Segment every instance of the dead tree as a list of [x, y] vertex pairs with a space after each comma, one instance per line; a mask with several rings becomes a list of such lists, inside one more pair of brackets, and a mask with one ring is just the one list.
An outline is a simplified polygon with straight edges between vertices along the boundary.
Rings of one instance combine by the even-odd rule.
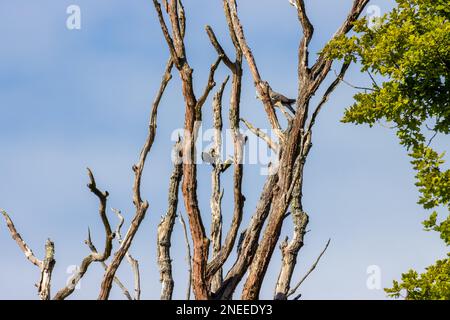
[[[148, 135], [137, 162], [134, 166], [133, 202], [136, 212], [123, 239], [120, 233], [124, 218], [116, 211], [120, 220], [118, 228], [113, 232], [106, 214], [106, 205], [109, 194], [98, 189], [92, 172], [88, 170], [90, 182], [88, 187], [100, 202], [99, 213], [105, 229], [105, 250], [99, 254], [88, 236], [86, 243], [92, 251], [82, 262], [79, 270], [67, 286], [58, 291], [53, 299], [64, 299], [73, 293], [75, 287], [93, 262], [101, 262], [105, 270], [98, 299], [107, 299], [114, 281], [120, 287], [127, 298], [132, 299], [129, 292], [115, 275], [125, 256], [130, 263], [135, 276], [135, 299], [139, 299], [140, 285], [138, 262], [128, 253], [133, 239], [150, 205], [142, 197], [140, 187], [145, 163], [155, 139], [158, 109], [174, 70], [180, 75], [184, 106], [184, 134], [175, 145], [175, 161], [168, 194], [168, 208], [158, 227], [157, 251], [162, 287], [161, 299], [171, 299], [174, 288], [172, 260], [170, 254], [172, 233], [177, 215], [180, 188], [188, 220], [189, 232], [182, 219], [189, 260], [189, 279], [187, 299], [190, 295], [191, 287], [196, 299], [232, 299], [238, 286], [246, 274], [241, 299], [258, 299], [270, 260], [279, 241], [283, 225], [287, 220], [295, 226], [292, 238], [281, 241], [282, 260], [274, 294], [274, 299], [287, 299], [294, 294], [304, 280], [316, 266], [329, 244], [325, 248], [304, 278], [291, 288], [292, 280], [298, 254], [303, 245], [309, 217], [302, 204], [303, 176], [307, 159], [312, 146], [313, 128], [318, 116], [333, 91], [344, 77], [349, 67], [349, 62], [344, 62], [337, 77], [324, 91], [324, 95], [317, 106], [312, 107], [311, 99], [323, 85], [334, 62], [321, 52], [314, 62], [310, 63], [309, 46], [314, 34], [314, 27], [308, 16], [304, 0], [290, 0], [291, 5], [295, 8], [302, 33], [298, 48], [298, 88], [295, 114], [290, 114], [283, 108], [294, 101], [276, 93], [260, 72], [255, 58], [247, 42], [244, 29], [239, 18], [237, 0], [222, 0], [230, 38], [234, 46], [234, 59], [224, 50], [212, 28], [207, 26], [206, 31], [211, 44], [217, 53], [217, 60], [211, 65], [208, 80], [200, 96], [194, 92], [194, 74], [185, 50], [186, 14], [181, 0], [162, 0], [152, 0], [170, 55], [164, 74], [151, 111]], [[211, 165], [212, 196], [210, 200], [212, 224], [208, 234], [204, 225], [204, 214], [200, 210], [197, 188], [197, 165], [195, 147], [204, 107], [216, 85], [215, 72], [221, 64], [225, 65], [231, 76], [230, 102], [228, 113], [234, 148], [233, 157], [224, 161], [221, 157], [221, 132], [223, 128], [223, 108], [222, 97], [229, 78], [225, 79], [213, 98], [213, 123], [216, 131], [213, 148], [204, 152], [202, 158]], [[243, 152], [246, 140], [240, 129], [241, 122], [254, 134], [261, 139], [277, 154], [278, 164], [265, 181], [256, 207], [247, 226], [241, 226], [245, 200], [242, 190], [244, 178]], [[251, 75], [269, 124], [276, 136], [275, 140], [251, 124], [251, 119], [242, 119], [240, 113], [242, 78], [246, 66]], [[28, 259], [40, 269], [41, 275], [38, 291], [41, 299], [50, 299], [51, 274], [54, 264], [54, 244], [49, 240], [46, 244], [46, 255], [43, 261], [37, 259], [16, 230], [8, 214], [3, 211], [10, 233]], [[222, 198], [221, 173], [233, 166], [233, 209], [231, 226], [225, 231], [222, 224]], [[354, 0], [350, 12], [332, 38], [349, 33], [370, 0]], [[223, 267], [236, 246], [239, 252], [231, 268], [225, 272]], [[275, 107], [279, 108], [288, 121], [285, 127], [281, 126]], [[114, 237], [118, 238], [119, 247], [112, 256]], [[190, 240], [193, 246], [192, 256], [190, 250]]]

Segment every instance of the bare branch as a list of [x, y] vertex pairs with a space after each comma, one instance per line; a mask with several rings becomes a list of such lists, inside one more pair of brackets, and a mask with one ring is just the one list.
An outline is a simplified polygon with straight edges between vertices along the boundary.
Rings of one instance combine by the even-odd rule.
[[235, 48], [236, 58], [236, 62], [242, 62], [242, 49], [235, 31], [234, 25], [231, 17], [230, 4], [229, 6], [228, 0], [222, 0], [224, 13], [226, 19], [230, 37]]
[[295, 0], [295, 6], [297, 9], [298, 18], [302, 27], [303, 31], [303, 38], [300, 44], [299, 53], [299, 69], [300, 67], [299, 73], [303, 76], [299, 79], [301, 83], [307, 83], [306, 77], [309, 77], [309, 69], [308, 62], [309, 58], [308, 47], [311, 40], [314, 32], [314, 28], [309, 19], [306, 13], [306, 10], [304, 0]]
[[277, 153], [279, 152], [279, 145], [273, 141], [272, 140], [267, 134], [260, 129], [259, 128], [255, 128], [251, 123], [246, 120], [242, 118], [240, 120], [245, 124], [248, 129], [258, 137], [265, 141], [270, 148]]
[[[289, 113], [286, 109], [286, 107], [281, 104], [278, 105], [278, 106], [280, 110], [283, 114], [288, 122], [288, 126], [289, 128], [292, 124], [293, 117]], [[288, 131], [287, 129], [286, 131]]]
[[327, 89], [321, 100], [311, 116], [311, 119], [308, 126], [307, 132], [311, 132], [313, 126], [314, 126], [316, 119], [322, 108], [324, 104], [328, 101], [329, 97], [343, 78], [351, 63], [345, 62], [344, 63], [338, 76], [337, 77], [331, 84]]
[[[126, 258], [131, 267], [133, 274], [134, 278], [134, 282], [135, 300], [140, 300], [140, 292], [141, 294], [140, 285], [140, 279], [139, 262], [135, 259], [132, 256], [128, 250], [126, 253]], [[121, 229], [123, 225], [125, 220], [120, 210], [119, 210], [112, 208], [112, 211], [118, 216], [119, 222], [115, 232], [119, 245], [121, 245], [122, 241]]]
[[157, 119], [157, 114], [160, 103], [167, 86], [172, 77], [171, 73], [173, 66], [172, 59], [169, 59], [163, 76], [161, 82], [158, 92], [152, 106], [152, 109], [150, 117], [148, 135], [140, 154], [139, 160], [137, 164], [133, 166], [133, 170], [135, 174], [135, 178], [133, 188], [133, 202], [135, 206], [143, 205], [141, 197], [141, 193], [140, 189], [142, 174], [147, 156], [149, 153], [153, 144], [156, 135]]
[[378, 90], [380, 88], [374, 77], [370, 71], [368, 70], [366, 71], [370, 78], [374, 87]]
[[[352, 30], [354, 22], [358, 19], [360, 15], [370, 0], [354, 0], [352, 7], [347, 17], [343, 23], [334, 35], [332, 39], [335, 39], [345, 34]], [[319, 86], [323, 79], [328, 73], [331, 67], [333, 61], [326, 58], [326, 55], [323, 51], [319, 56], [313, 67], [311, 69], [312, 79], [315, 80], [315, 87]]]
[[303, 210], [301, 202], [302, 192], [301, 193], [302, 181], [300, 178], [296, 183], [293, 193], [291, 205], [294, 228], [294, 234], [292, 239], [288, 244], [288, 238], [284, 241], [282, 243], [280, 247], [282, 254], [282, 263], [275, 290], [275, 299], [280, 300], [286, 300], [290, 287], [292, 277], [297, 261], [298, 253], [303, 246], [304, 242], [304, 237], [309, 219], [308, 215]]
[[131, 264], [134, 278], [134, 282], [135, 286], [134, 285], [135, 296], [135, 300], [140, 300], [141, 293], [140, 280], [140, 275], [139, 264], [138, 260], [134, 259], [128, 251], [127, 256], [128, 262]]
[[184, 7], [181, 0], [177, 0], [178, 2], [178, 17], [180, 28], [181, 36], [183, 39], [185, 35], [186, 23], [186, 18], [185, 14]]
[[125, 256], [138, 229], [145, 215], [145, 212], [148, 207], [148, 203], [146, 202], [139, 207], [133, 219], [125, 237], [120, 247], [117, 252], [116, 252], [112, 261], [105, 273], [103, 279], [100, 293], [98, 299], [101, 300], [105, 300], [109, 297], [109, 293], [111, 289], [115, 274], [122, 261]]
[[[161, 9], [161, 6], [158, 0], [153, 0], [154, 5], [156, 10], [163, 34], [166, 40], [171, 56], [173, 60], [177, 65], [177, 67], [181, 63], [179, 58], [175, 49], [174, 43], [171, 36], [165, 21], [164, 18], [163, 13]], [[167, 0], [164, 0], [166, 5], [166, 9], [168, 12]]]
[[171, 73], [173, 66], [173, 60], [170, 58], [163, 76], [159, 90], [153, 103], [149, 124], [149, 129], [147, 138], [141, 151], [138, 163], [132, 167], [135, 174], [133, 189], [133, 202], [136, 208], [135, 215], [118, 251], [116, 252], [112, 261], [104, 275], [98, 299], [101, 300], [106, 300], [109, 296], [115, 274], [123, 259], [128, 251], [132, 241], [141, 223], [144, 218], [149, 205], [147, 201], [143, 201], [141, 197], [141, 181], [146, 159], [152, 147], [156, 134], [157, 111], [162, 97], [171, 78]]
[[238, 37], [235, 31], [234, 25], [231, 17], [230, 4], [229, 6], [228, 0], [223, 0], [223, 6], [224, 12], [228, 27], [230, 36], [232, 41], [235, 48], [236, 58], [236, 63], [241, 63], [242, 61], [242, 56], [243, 54], [242, 49], [239, 42]]
[[100, 201], [99, 212], [102, 222], [104, 226], [106, 236], [105, 239], [105, 248], [104, 253], [93, 257], [97, 261], [103, 261], [109, 258], [112, 250], [112, 240], [114, 236], [112, 232], [110, 224], [106, 214], [106, 207], [107, 199], [109, 195], [108, 191], [103, 192], [98, 189], [96, 183], [94, 176], [91, 170], [88, 168], [87, 170], [90, 181], [88, 187], [92, 193], [96, 195]]
[[0, 211], [4, 217], [11, 236], [16, 242], [21, 250], [29, 261], [40, 269], [40, 279], [38, 284], [36, 285], [38, 289], [38, 293], [41, 300], [50, 300], [51, 278], [52, 274], [55, 263], [54, 254], [54, 243], [48, 238], [45, 244], [45, 257], [42, 261], [35, 257], [32, 251], [28, 246], [19, 233], [18, 233], [14, 224], [9, 216], [6, 211], [0, 209]]
[[[242, 295], [242, 299], [257, 299], [267, 268], [269, 262], [279, 237], [285, 214], [292, 197], [293, 189], [295, 185], [294, 181], [302, 181], [303, 172], [306, 156], [305, 151], [300, 151], [291, 167], [284, 167], [283, 163], [286, 159], [282, 159], [279, 165], [277, 190], [275, 190], [271, 204], [270, 213], [262, 239], [253, 254], [254, 258], [251, 265], [249, 275], [245, 283]], [[286, 176], [286, 172], [289, 168], [289, 180]], [[284, 180], [290, 184], [285, 185], [281, 183]], [[284, 173], [280, 170], [286, 170]], [[279, 186], [281, 185], [283, 189]]]
[[185, 221], [184, 220], [183, 216], [180, 211], [179, 215], [179, 219], [183, 229], [183, 232], [186, 245], [186, 258], [188, 265], [188, 283], [186, 293], [186, 300], [190, 300], [190, 296], [192, 284], [192, 265], [191, 250], [189, 242], [189, 238]]
[[334, 72], [336, 76], [336, 77], [340, 78], [341, 81], [350, 87], [351, 87], [358, 90], [371, 91], [376, 91], [375, 89], [367, 87], [358, 86], [354, 85], [348, 81], [345, 80], [344, 77], [339, 75], [335, 70]]
[[107, 199], [109, 195], [107, 191], [103, 192], [98, 189], [92, 172], [89, 168], [87, 169], [90, 182], [88, 187], [92, 193], [93, 193], [98, 197], [100, 202], [99, 213], [103, 223], [105, 231], [105, 248], [103, 253], [95, 253], [93, 252], [83, 259], [81, 264], [76, 274], [72, 277], [70, 281], [64, 288], [60, 289], [53, 299], [56, 300], [63, 300], [73, 293], [77, 284], [87, 271], [92, 262], [102, 262], [110, 257], [112, 249], [112, 241], [114, 237], [114, 233], [112, 232], [110, 224], [106, 214], [106, 207]]
[[[200, 114], [199, 110], [200, 110], [206, 101], [211, 91], [216, 85], [214, 78], [215, 73], [223, 57], [220, 54], [219, 56], [215, 62], [211, 65], [207, 84], [204, 90], [204, 92], [197, 102], [196, 108], [197, 112], [197, 114]], [[197, 116], [197, 120], [201, 120], [201, 117]]]
[[183, 15], [183, 19], [180, 19], [180, 13], [184, 13], [184, 11], [180, 12], [179, 7], [182, 6], [181, 0], [170, 0], [169, 4], [169, 8], [168, 12], [171, 23], [173, 39], [175, 49], [177, 56], [181, 61], [185, 60], [185, 53], [184, 40], [183, 42], [184, 35], [182, 32], [182, 26], [185, 21]]
[[221, 268], [231, 253], [235, 243], [242, 219], [245, 198], [242, 193], [243, 167], [243, 148], [245, 143], [245, 139], [240, 132], [239, 124], [240, 114], [240, 105], [242, 82], [242, 51], [236, 36], [233, 25], [227, 0], [223, 0], [224, 11], [228, 25], [231, 38], [235, 47], [236, 59], [233, 68], [229, 68], [233, 72], [231, 92], [229, 118], [232, 135], [234, 151], [233, 162], [234, 162], [233, 185], [233, 193], [234, 203], [233, 216], [230, 228], [226, 235], [225, 240], [221, 249], [213, 259], [208, 263], [206, 272], [208, 280]]
[[[201, 119], [201, 110], [197, 110], [197, 100], [194, 92], [193, 79], [193, 71], [185, 57], [183, 37], [179, 31], [179, 15], [177, 11], [178, 1], [171, 0], [169, 7], [169, 14], [174, 34], [174, 45], [177, 56], [182, 57], [181, 62], [176, 65], [180, 75], [182, 83], [182, 89], [185, 105], [185, 118], [184, 125], [185, 133], [183, 141], [183, 155], [184, 159], [183, 166], [183, 172], [182, 191], [185, 206], [189, 220], [194, 249], [193, 258], [194, 262], [193, 267], [193, 289], [197, 299], [208, 299], [209, 295], [207, 283], [205, 277], [209, 251], [209, 239], [207, 238], [199, 207], [197, 193], [197, 167], [194, 162], [195, 156], [195, 144], [198, 128], [195, 124], [198, 124], [197, 120]], [[154, 0], [156, 10], [158, 11], [158, 1]], [[163, 33], [165, 33], [164, 27], [162, 27]]]
[[233, 71], [235, 68], [235, 64], [231, 61], [218, 41], [212, 28], [208, 25], [205, 28], [211, 43], [217, 52], [219, 56], [221, 56], [224, 63], [229, 69]]
[[301, 24], [303, 31], [304, 36], [306, 40], [304, 45], [308, 46], [314, 32], [314, 28], [308, 16], [307, 15], [304, 0], [295, 0], [296, 4], [297, 14], [298, 12], [298, 18]]
[[[115, 276], [114, 279], [114, 283], [116, 283], [123, 293], [128, 300], [133, 300], [128, 290], [123, 284], [117, 276]], [[88, 238], [89, 239], [85, 240], [85, 244], [89, 247], [92, 252], [92, 253], [97, 254], [98, 252], [95, 246], [92, 242], [90, 234], [90, 231], [88, 231]], [[107, 271], [107, 264], [103, 261], [102, 260], [101, 264], [105, 271], [106, 269]]]
[[29, 261], [36, 266], [41, 269], [43, 264], [44, 263], [37, 258], [36, 258], [33, 252], [22, 238], [20, 234], [17, 231], [14, 224], [13, 223], [6, 211], [2, 210], [0, 210], [6, 221], [7, 226], [10, 232], [11, 236], [16, 242], [19, 247]]
[[326, 251], [330, 243], [331, 239], [329, 239], [325, 247], [309, 270], [301, 280], [295, 285], [293, 289], [291, 289], [287, 296], [288, 297], [289, 297], [295, 293], [301, 285], [314, 270], [319, 262], [323, 255]]

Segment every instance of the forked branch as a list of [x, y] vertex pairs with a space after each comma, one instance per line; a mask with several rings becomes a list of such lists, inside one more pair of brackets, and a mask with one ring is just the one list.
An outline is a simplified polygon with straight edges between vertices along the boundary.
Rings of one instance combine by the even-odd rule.
[[42, 261], [36, 258], [32, 251], [28, 246], [19, 233], [18, 233], [14, 224], [9, 216], [6, 211], [0, 209], [0, 211], [4, 217], [11, 236], [16, 242], [21, 250], [29, 261], [40, 269], [40, 282], [36, 285], [38, 289], [38, 293], [41, 300], [50, 300], [51, 278], [53, 269], [55, 264], [54, 253], [54, 244], [49, 238], [45, 244], [45, 257]]
[[56, 300], [63, 300], [73, 293], [78, 283], [87, 271], [92, 262], [103, 262], [111, 256], [112, 246], [112, 241], [114, 237], [114, 233], [112, 232], [110, 224], [106, 214], [107, 199], [109, 195], [108, 191], [103, 192], [98, 189], [94, 176], [91, 170], [88, 167], [88, 174], [90, 181], [88, 187], [92, 193], [98, 197], [100, 203], [99, 208], [99, 212], [105, 231], [105, 248], [103, 253], [93, 252], [83, 259], [81, 264], [76, 273], [72, 277], [66, 286], [58, 291], [54, 298]]
[[295, 293], [302, 284], [315, 269], [320, 260], [328, 248], [329, 245], [331, 241], [331, 239], [329, 239], [325, 247], [318, 257], [314, 263], [303, 277], [289, 292], [287, 296], [289, 297], [295, 294]]
[[272, 128], [275, 132], [280, 140], [283, 141], [284, 137], [270, 96], [270, 87], [268, 83], [261, 78], [253, 53], [247, 43], [241, 23], [238, 16], [236, 0], [227, 0], [232, 24], [237, 40], [251, 71], [255, 85], [255, 87], [263, 103], [267, 115]]
[[[140, 288], [140, 275], [139, 264], [138, 260], [134, 259], [132, 255], [131, 255], [129, 251], [127, 251], [126, 256], [126, 258], [131, 267], [134, 279], [134, 287], [135, 295], [134, 300], [140, 300], [141, 289]], [[116, 228], [115, 235], [120, 246], [123, 240], [122, 239], [121, 229], [124, 223], [125, 219], [122, 214], [121, 211], [116, 209], [112, 208], [112, 210], [117, 216], [119, 220], [119, 222]], [[117, 283], [116, 279], [114, 281]]]
[[[114, 283], [120, 288], [122, 292], [128, 300], [133, 300], [133, 299], [128, 290], [125, 286], [117, 276], [115, 276], [114, 279]], [[90, 230], [88, 230], [88, 237], [85, 241], [85, 243], [94, 254], [98, 253], [97, 249], [93, 243], [90, 234]], [[104, 270], [106, 271], [108, 266], [103, 260], [101, 264]]]

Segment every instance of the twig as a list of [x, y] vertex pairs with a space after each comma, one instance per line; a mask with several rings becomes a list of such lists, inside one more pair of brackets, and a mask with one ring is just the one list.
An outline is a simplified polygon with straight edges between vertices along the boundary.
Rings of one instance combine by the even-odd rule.
[[6, 221], [7, 226], [13, 239], [14, 240], [15, 240], [21, 250], [24, 254], [25, 256], [31, 263], [40, 268], [42, 268], [42, 261], [35, 257], [34, 253], [32, 251], [17, 231], [14, 224], [13, 223], [6, 211], [2, 210], [1, 211], [1, 212], [4, 217]]
[[[139, 264], [138, 260], [134, 259], [128, 250], [126, 253], [126, 258], [131, 267], [133, 273], [134, 281], [135, 300], [140, 300], [141, 289], [140, 288], [140, 277]], [[125, 220], [120, 210], [119, 210], [112, 208], [112, 211], [118, 216], [119, 220], [119, 222], [115, 232], [119, 245], [121, 245], [123, 240], [122, 241], [121, 229], [123, 225]]]
[[289, 123], [291, 123], [293, 119], [293, 118], [286, 109], [286, 107], [281, 104], [278, 105], [280, 106], [278, 106], [280, 110], [283, 114], [284, 115], [288, 122]]
[[[121, 290], [125, 296], [128, 300], [133, 300], [128, 290], [123, 284], [117, 276], [115, 276], [114, 279], [114, 281]], [[85, 240], [85, 243], [90, 249], [94, 254], [98, 252], [95, 246], [92, 242], [90, 234], [90, 232], [88, 229], [88, 238], [89, 239]], [[106, 270], [108, 266], [107, 265], [103, 260], [101, 263], [101, 264], [104, 269], [105, 270]]]
[[248, 129], [258, 137], [265, 141], [270, 148], [277, 153], [279, 152], [279, 145], [271, 140], [271, 138], [264, 132], [260, 129], [255, 127], [249, 122], [246, 120], [242, 118], [240, 120], [245, 124]]
[[376, 91], [375, 89], [366, 87], [357, 86], [352, 84], [344, 79], [343, 75], [339, 74], [334, 70], [335, 75], [344, 83], [353, 88], [359, 90], [372, 91]]
[[[220, 55], [212, 65], [211, 65], [209, 74], [207, 84], [202, 95], [198, 100], [196, 105], [197, 113], [199, 113], [199, 108], [200, 110], [206, 101], [211, 91], [216, 85], [214, 78], [215, 73], [223, 57]], [[196, 120], [202, 120], [200, 119], [196, 118], [198, 119]]]
[[208, 25], [205, 28], [211, 43], [217, 52], [219, 56], [221, 56], [224, 63], [231, 71], [235, 70], [235, 63], [231, 61], [227, 54], [225, 52], [223, 48], [218, 41], [214, 32], [212, 28]]
[[434, 140], [438, 133], [438, 131], [436, 131], [429, 140], [426, 146], [429, 147], [431, 144], [433, 140]]
[[188, 274], [189, 272], [188, 278], [188, 282], [186, 294], [186, 300], [190, 300], [190, 296], [192, 283], [192, 264], [191, 251], [188, 234], [186, 224], [184, 220], [183, 216], [180, 211], [179, 215], [179, 219], [181, 224], [183, 228], [183, 232], [186, 245], [186, 258], [188, 265]]
[[[165, 22], [161, 7], [158, 1], [157, 0], [153, 0], [154, 5], [157, 12], [162, 31], [165, 38], [170, 51], [171, 57], [177, 66], [178, 67], [181, 63], [179, 58], [175, 49], [174, 41], [173, 41], [168, 28]], [[168, 6], [166, 6], [166, 11], [169, 11]], [[165, 4], [167, 5], [167, 3], [165, 0]]]
[[369, 70], [367, 70], [367, 74], [368, 74], [372, 82], [376, 89], [379, 89], [380, 88], [376, 81], [374, 77]]
[[330, 243], [331, 239], [329, 239], [325, 247], [309, 270], [299, 282], [295, 285], [293, 289], [290, 290], [287, 296], [288, 297], [289, 297], [295, 293], [301, 285], [314, 270], [316, 267], [321, 258], [326, 251]]
[[[342, 35], [347, 33], [352, 30], [354, 23], [359, 17], [363, 10], [369, 2], [371, 0], [354, 0], [350, 12], [345, 20], [340, 27], [333, 36], [332, 38], [335, 39]], [[331, 67], [333, 61], [326, 58], [326, 53], [322, 52], [317, 59], [314, 65], [311, 69], [312, 78], [315, 80], [315, 87], [319, 86], [323, 79], [328, 73]]]
[[316, 119], [322, 108], [324, 104], [328, 101], [329, 97], [331, 94], [335, 89], [339, 83], [342, 80], [350, 65], [350, 63], [348, 62], [344, 62], [339, 74], [329, 87], [327, 89], [321, 100], [311, 116], [311, 119], [308, 126], [307, 132], [311, 132], [313, 126], [314, 126]]

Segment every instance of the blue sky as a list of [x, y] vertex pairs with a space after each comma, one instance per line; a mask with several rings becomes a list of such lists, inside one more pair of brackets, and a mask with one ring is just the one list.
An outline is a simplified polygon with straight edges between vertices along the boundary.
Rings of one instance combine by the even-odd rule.
[[[65, 284], [70, 266], [79, 264], [89, 250], [83, 243], [89, 225], [98, 248], [103, 244], [103, 230], [97, 214], [97, 201], [87, 188], [86, 166], [92, 168], [100, 188], [110, 191], [109, 206], [121, 209], [129, 221], [133, 213], [131, 198], [132, 176], [131, 168], [145, 139], [150, 106], [159, 84], [168, 53], [150, 0], [42, 1], [21, 0], [0, 2], [0, 37], [2, 44], [0, 55], [0, 206], [9, 212], [20, 232], [38, 257], [42, 256], [45, 239], [49, 237], [55, 242], [57, 262], [54, 273], [54, 291]], [[344, 108], [351, 104], [355, 90], [343, 84], [335, 92], [319, 117], [314, 134], [314, 145], [305, 171], [304, 206], [310, 217], [309, 229], [294, 278], [300, 279], [320, 252], [328, 238], [332, 239], [329, 249], [316, 270], [300, 289], [304, 299], [385, 299], [383, 290], [369, 290], [366, 285], [368, 265], [379, 265], [383, 288], [411, 267], [420, 270], [445, 255], [444, 246], [435, 234], [422, 232], [421, 222], [427, 214], [416, 204], [418, 193], [414, 186], [414, 175], [405, 151], [398, 145], [394, 132], [382, 127], [370, 128], [339, 123]], [[151, 206], [131, 249], [141, 266], [143, 299], [159, 298], [160, 287], [155, 248], [157, 225], [167, 206], [167, 190], [172, 166], [170, 158], [172, 132], [183, 125], [183, 105], [178, 74], [174, 76], [160, 107], [157, 139], [151, 152], [144, 176], [143, 194]], [[294, 9], [284, 0], [241, 1], [239, 9], [249, 44], [253, 50], [262, 75], [276, 89], [293, 97], [296, 92], [296, 56], [300, 32]], [[195, 89], [199, 95], [206, 82], [209, 66], [217, 58], [203, 29], [209, 23], [228, 52], [234, 52], [228, 38], [220, 1], [185, 0], [188, 23], [186, 42], [188, 59], [195, 71]], [[1, 272], [0, 277], [0, 298], [37, 299], [35, 285], [39, 277], [37, 269], [27, 261], [11, 238], [4, 223], [0, 223]], [[317, 28], [310, 53], [315, 54], [338, 27], [351, 5], [351, 1], [307, 1], [310, 16]], [[175, 226], [173, 251], [176, 298], [184, 298], [187, 271], [184, 245], [180, 225]], [[245, 68], [242, 108], [243, 117], [260, 127], [268, 127], [260, 102], [256, 100], [252, 80]], [[258, 165], [249, 165], [244, 175], [244, 193], [247, 199], [243, 226], [249, 220], [257, 201], [264, 178]], [[71, 299], [96, 298], [103, 269], [100, 265], [92, 265]], [[209, 227], [210, 168], [202, 164], [199, 168], [199, 192], [205, 223]], [[262, 298], [271, 298], [280, 260], [278, 250], [270, 266], [262, 294]], [[71, 3], [81, 7], [81, 30], [68, 30], [66, 9]], [[353, 65], [347, 77], [351, 83], [365, 84], [367, 80]], [[131, 290], [132, 278], [129, 266], [123, 262], [118, 274]], [[224, 226], [229, 226], [231, 192], [227, 189], [224, 198]], [[389, 10], [394, 1], [371, 1], [383, 11]], [[206, 105], [204, 128], [210, 127], [210, 100]], [[226, 77], [227, 71], [222, 65], [216, 76], [217, 83]], [[114, 287], [110, 298], [122, 299], [120, 291]], [[287, 225], [282, 235], [291, 235], [291, 228]], [[224, 183], [230, 183], [230, 173], [224, 177]], [[439, 143], [448, 146], [448, 139]]]

